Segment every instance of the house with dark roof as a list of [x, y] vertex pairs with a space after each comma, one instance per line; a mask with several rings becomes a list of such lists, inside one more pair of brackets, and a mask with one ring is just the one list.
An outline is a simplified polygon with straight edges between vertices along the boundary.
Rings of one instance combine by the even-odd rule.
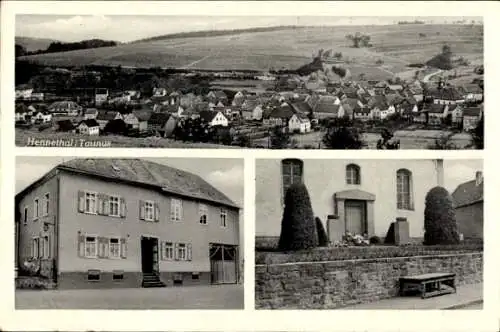
[[477, 84], [466, 84], [461, 87], [459, 87], [459, 89], [462, 94], [462, 95], [466, 102], [479, 102], [483, 100], [483, 89]]
[[74, 133], [75, 133], [76, 128], [72, 121], [68, 119], [64, 119], [66, 120], [59, 120], [57, 123], [57, 131], [63, 132]]
[[198, 114], [200, 115], [200, 119], [205, 122], [210, 126], [221, 126], [226, 127], [229, 125], [229, 121], [227, 117], [221, 112], [213, 111], [202, 111]]
[[293, 133], [294, 132], [302, 133], [307, 133], [311, 131], [311, 122], [309, 118], [305, 114], [301, 113], [294, 113], [288, 122], [288, 128], [289, 132]]
[[465, 131], [469, 131], [474, 130], [477, 126], [482, 116], [483, 116], [481, 107], [465, 107], [462, 114], [463, 116], [463, 130]]
[[114, 111], [112, 111], [100, 110], [97, 115], [96, 120], [99, 124], [101, 130], [103, 130], [109, 121], [116, 120], [123, 120], [123, 117], [120, 112]]
[[100, 127], [99, 123], [94, 119], [86, 119], [88, 120], [83, 120], [76, 126], [76, 130], [81, 134], [94, 136], [95, 135], [99, 135]]
[[164, 137], [170, 137], [173, 133], [177, 124], [177, 120], [171, 114], [167, 113], [160, 113], [156, 112], [152, 113], [147, 122], [147, 130], [153, 132], [157, 133]]
[[155, 287], [179, 285], [191, 285], [237, 283], [239, 274], [239, 207], [223, 193], [199, 176], [167, 165], [139, 159], [74, 159], [60, 164], [16, 195], [16, 251], [19, 270], [29, 263], [37, 264], [41, 275], [54, 281], [59, 289]]
[[272, 109], [264, 114], [263, 124], [273, 126], [288, 126], [289, 121], [295, 113], [293, 108], [288, 103], [284, 103], [278, 107]]
[[90, 119], [96, 119], [99, 112], [98, 111], [96, 108], [87, 108], [84, 112], [84, 118], [85, 120]]
[[440, 88], [430, 89], [425, 94], [426, 98], [431, 98], [435, 104], [443, 104], [447, 105], [452, 104], [463, 103], [466, 101], [462, 95], [458, 90], [458, 89], [452, 86], [445, 86]]
[[476, 174], [475, 179], [461, 184], [458, 186], [452, 194], [453, 202], [459, 233], [462, 234], [464, 240], [483, 239], [483, 187], [483, 175], [481, 171], [477, 171]]
[[55, 115], [59, 115], [76, 116], [81, 112], [82, 108], [81, 106], [76, 103], [72, 101], [57, 101], [59, 102], [55, 102], [49, 106], [48, 110]]
[[448, 112], [449, 106], [445, 104], [432, 104], [430, 105], [423, 110], [426, 111], [428, 115], [428, 124], [431, 125], [440, 125], [444, 123], [448, 116]]

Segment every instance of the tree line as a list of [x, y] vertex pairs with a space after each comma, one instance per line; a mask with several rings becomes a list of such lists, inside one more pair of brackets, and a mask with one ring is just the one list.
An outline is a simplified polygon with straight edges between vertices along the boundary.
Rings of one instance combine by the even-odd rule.
[[95, 48], [115, 46], [119, 44], [115, 41], [109, 41], [98, 39], [91, 39], [77, 42], [53, 42], [44, 50], [39, 50], [32, 52], [27, 51], [25, 47], [20, 44], [15, 44], [15, 57], [23, 56], [50, 53], [63, 52], [77, 50]]

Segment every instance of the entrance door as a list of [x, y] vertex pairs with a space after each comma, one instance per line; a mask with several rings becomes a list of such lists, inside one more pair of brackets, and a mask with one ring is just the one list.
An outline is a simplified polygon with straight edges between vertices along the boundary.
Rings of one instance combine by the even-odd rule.
[[349, 200], [345, 202], [345, 216], [346, 230], [352, 234], [362, 234], [366, 233], [365, 210], [365, 202], [363, 201]]
[[142, 272], [145, 273], [155, 273], [159, 271], [158, 264], [158, 239], [150, 237], [141, 237], [141, 250]]

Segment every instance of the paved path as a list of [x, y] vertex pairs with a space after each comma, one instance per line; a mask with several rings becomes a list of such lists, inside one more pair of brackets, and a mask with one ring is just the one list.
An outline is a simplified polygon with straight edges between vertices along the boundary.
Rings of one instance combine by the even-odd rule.
[[442, 72], [442, 71], [443, 70], [439, 69], [435, 72], [431, 73], [427, 75], [423, 78], [423, 82], [428, 82], [431, 78], [432, 77]]
[[341, 309], [356, 309], [367, 310], [372, 309], [376, 310], [393, 309], [403, 310], [408, 309], [420, 310], [425, 309], [471, 309], [482, 310], [482, 303], [478, 303], [483, 299], [483, 286], [482, 282], [477, 284], [465, 285], [458, 287], [456, 293], [423, 299], [418, 296], [414, 296], [396, 297], [379, 301], [350, 306]]
[[44, 290], [40, 291], [28, 290], [16, 290], [15, 294], [16, 304], [16, 309], [244, 309], [244, 293], [242, 285], [213, 285], [211, 286], [196, 286], [153, 288], [105, 289], [79, 290]]

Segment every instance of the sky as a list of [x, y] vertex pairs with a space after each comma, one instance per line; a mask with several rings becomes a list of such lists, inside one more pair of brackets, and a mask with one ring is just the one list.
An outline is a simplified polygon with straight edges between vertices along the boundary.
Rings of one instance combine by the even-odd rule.
[[399, 17], [395, 16], [377, 17], [361, 16], [357, 17], [287, 16], [197, 16], [107, 15], [16, 15], [16, 36], [52, 39], [69, 42], [95, 38], [123, 42], [127, 42], [139, 39], [173, 33], [193, 31], [233, 29], [238, 29], [254, 27], [264, 27], [284, 25], [327, 26], [344, 25], [381, 25], [392, 24], [401, 20], [411, 21], [416, 19], [434, 23], [445, 23], [463, 19], [478, 21], [482, 18], [472, 17]]
[[[181, 169], [198, 175], [225, 194], [239, 206], [243, 208], [243, 159], [212, 159], [204, 158], [201, 168], [199, 162], [193, 162], [193, 159], [187, 158], [143, 158], [143, 159]], [[29, 185], [40, 178], [60, 163], [74, 159], [71, 157], [16, 157], [16, 194], [21, 191]]]

